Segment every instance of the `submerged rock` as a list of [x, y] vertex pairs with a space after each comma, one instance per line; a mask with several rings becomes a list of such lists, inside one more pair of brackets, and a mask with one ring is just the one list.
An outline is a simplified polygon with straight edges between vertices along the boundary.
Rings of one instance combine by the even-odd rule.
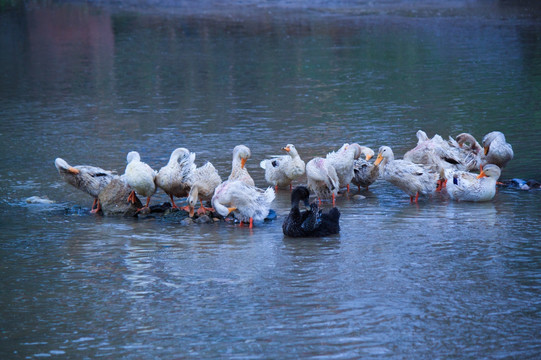
[[128, 197], [132, 190], [123, 180], [116, 178], [111, 181], [99, 195], [98, 198], [101, 204], [103, 214], [107, 216], [111, 215], [132, 216], [137, 216], [137, 210], [143, 206], [140, 200], [135, 196], [136, 202], [133, 204], [127, 201]]
[[52, 204], [56, 202], [52, 200], [50, 200], [47, 196], [41, 197], [37, 196], [33, 196], [25, 199], [26, 203], [31, 204]]

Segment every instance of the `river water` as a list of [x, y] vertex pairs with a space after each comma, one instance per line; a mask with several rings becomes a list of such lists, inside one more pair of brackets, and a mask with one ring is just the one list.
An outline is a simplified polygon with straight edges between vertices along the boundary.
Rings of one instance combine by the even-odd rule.
[[[45, 2], [3, 5], [0, 14], [0, 139], [1, 143], [0, 200], [0, 358], [340, 358], [537, 358], [541, 353], [541, 192], [501, 188], [492, 202], [478, 204], [452, 202], [438, 195], [411, 205], [406, 195], [386, 182], [378, 180], [360, 199], [340, 195], [341, 234], [321, 239], [291, 239], [283, 237], [280, 225], [289, 208], [289, 190], [279, 190], [273, 206], [278, 218], [249, 229], [222, 223], [183, 226], [154, 219], [132, 219], [89, 215], [92, 198], [62, 182], [53, 164], [57, 156], [73, 164], [90, 164], [124, 173], [126, 153], [134, 149], [155, 169], [165, 165], [173, 148], [184, 146], [197, 153], [197, 164], [212, 161], [224, 179], [229, 173], [233, 146], [243, 143], [253, 150], [247, 166], [259, 187], [267, 186], [258, 162], [293, 142], [305, 161], [337, 149], [347, 141], [376, 148], [390, 145], [398, 158], [415, 145], [417, 129], [445, 137], [468, 131], [479, 139], [491, 130], [504, 131], [516, 154], [501, 178], [541, 179], [539, 136], [541, 129], [541, 22], [536, 2], [484, 1], [397, 1], [380, 2], [228, 2]], [[48, 197], [54, 204], [29, 204], [24, 200], [31, 196]], [[151, 200], [155, 205], [168, 199], [160, 191]]]

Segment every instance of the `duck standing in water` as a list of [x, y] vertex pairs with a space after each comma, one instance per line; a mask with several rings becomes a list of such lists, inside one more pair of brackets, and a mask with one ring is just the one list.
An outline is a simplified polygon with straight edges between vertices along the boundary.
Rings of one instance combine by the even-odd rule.
[[55, 158], [55, 165], [62, 179], [69, 184], [95, 198], [91, 209], [91, 213], [96, 213], [101, 210], [101, 206], [98, 197], [100, 193], [113, 179], [119, 177], [110, 171], [97, 167], [85, 165], [71, 166], [66, 161], [61, 158]]
[[149, 165], [141, 161], [139, 153], [135, 151], [130, 151], [127, 156], [127, 165], [123, 176], [129, 186], [133, 189], [128, 198], [128, 202], [135, 203], [135, 192], [143, 196], [147, 197], [146, 205], [138, 211], [140, 211], [149, 207], [151, 196], [155, 193], [157, 188], [155, 183], [156, 173]]
[[[291, 195], [291, 209], [288, 215], [282, 224], [282, 228], [284, 235], [292, 237], [321, 237], [339, 233], [340, 229], [339, 223], [340, 213], [338, 209], [334, 207], [328, 212], [324, 213], [319, 209], [317, 203], [309, 204], [309, 189], [303, 186], [298, 186], [293, 191]], [[302, 212], [300, 211], [298, 203], [302, 201], [308, 210]]]
[[339, 180], [336, 171], [328, 159], [317, 157], [308, 162], [306, 166], [307, 184], [308, 188], [315, 192], [321, 205], [321, 198], [332, 198], [332, 205], [335, 206], [335, 198], [339, 189]]
[[417, 202], [419, 194], [428, 195], [435, 193], [437, 187], [437, 183], [439, 179], [439, 175], [426, 167], [404, 160], [395, 160], [393, 152], [391, 148], [387, 146], [382, 146], [379, 150], [377, 158], [374, 165], [378, 166], [381, 162], [381, 170], [383, 178], [387, 181], [398, 187], [410, 196], [410, 202]]
[[155, 178], [156, 185], [164, 191], [170, 197], [173, 208], [178, 208], [174, 201], [174, 197], [187, 197], [190, 190], [190, 186], [188, 180], [197, 167], [194, 163], [196, 155], [185, 148], [178, 148], [173, 151], [167, 164], [159, 170]]
[[365, 155], [364, 160], [362, 157], [354, 161], [354, 176], [351, 182], [358, 187], [359, 192], [361, 187], [365, 187], [368, 191], [369, 186], [375, 182], [379, 177], [379, 167], [368, 161], [375, 155], [374, 151], [370, 148], [361, 145], [361, 155]]
[[349, 185], [354, 176], [354, 161], [360, 158], [362, 150], [361, 146], [356, 143], [351, 144], [345, 143], [338, 151], [327, 154], [326, 159], [335, 169], [339, 182], [339, 188], [346, 187], [349, 193]]
[[494, 198], [496, 191], [496, 183], [500, 176], [501, 172], [500, 168], [493, 164], [487, 164], [482, 169], [479, 175], [474, 174], [462, 171], [446, 172], [447, 184], [447, 191], [451, 199], [458, 201], [469, 201], [476, 202], [489, 201]]
[[281, 150], [288, 152], [288, 155], [282, 156], [277, 156], [270, 159], [267, 159], [260, 162], [260, 167], [265, 170], [265, 178], [267, 182], [275, 186], [275, 191], [277, 191], [279, 186], [285, 186], [289, 185], [290, 189], [292, 188], [292, 181], [305, 174], [305, 162], [300, 157], [294, 145], [293, 144], [289, 144]]

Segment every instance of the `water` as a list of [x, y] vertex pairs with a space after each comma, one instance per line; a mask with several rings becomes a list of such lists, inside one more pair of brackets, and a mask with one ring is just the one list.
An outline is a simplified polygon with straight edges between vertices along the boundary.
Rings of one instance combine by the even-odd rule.
[[[92, 199], [61, 181], [52, 162], [58, 156], [73, 164], [91, 164], [123, 172], [127, 152], [135, 150], [156, 169], [164, 165], [173, 149], [182, 145], [197, 153], [198, 165], [211, 160], [223, 177], [229, 174], [232, 148], [242, 142], [252, 149], [247, 166], [259, 187], [266, 186], [259, 161], [292, 142], [306, 161], [354, 141], [373, 148], [388, 144], [399, 157], [415, 145], [417, 129], [447, 137], [467, 130], [479, 139], [490, 130], [503, 130], [516, 153], [502, 178], [541, 179], [539, 140], [541, 125], [541, 29], [537, 5], [490, 1], [349, 3], [233, 3], [225, 5], [189, 1], [133, 8], [131, 1], [119, 6], [78, 4], [34, 3], [6, 8], [0, 14], [0, 68], [1, 211], [0, 354], [2, 358], [64, 357], [78, 358], [535, 358], [541, 353], [541, 297], [540, 192], [500, 189], [493, 202], [478, 204], [454, 203], [437, 196], [413, 206], [403, 192], [380, 180], [360, 200], [341, 195], [336, 202], [342, 213], [340, 236], [300, 241], [283, 237], [280, 225], [289, 208], [289, 191], [279, 191], [273, 205], [279, 219], [250, 229], [224, 224], [182, 226], [151, 219], [139, 220], [88, 215]], [[26, 204], [26, 197], [49, 196], [54, 205]], [[161, 191], [152, 198], [155, 204], [168, 200]]]

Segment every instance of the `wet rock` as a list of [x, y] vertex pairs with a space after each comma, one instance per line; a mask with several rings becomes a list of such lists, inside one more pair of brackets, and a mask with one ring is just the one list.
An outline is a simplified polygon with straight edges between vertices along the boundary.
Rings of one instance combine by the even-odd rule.
[[128, 197], [132, 190], [125, 182], [118, 178], [112, 180], [102, 192], [98, 196], [101, 206], [103, 214], [107, 216], [112, 215], [133, 216], [137, 216], [137, 210], [143, 206], [140, 200], [136, 197], [136, 200], [134, 204], [127, 201]]
[[354, 199], [352, 200], [359, 201], [366, 199], [366, 197], [362, 195], [356, 194], [358, 195], [354, 195], [352, 198]]
[[187, 226], [193, 224], [193, 220], [188, 215], [188, 217], [184, 219], [179, 223], [182, 225]]
[[[164, 214], [168, 212], [172, 209], [172, 207], [171, 203], [167, 202], [164, 203], [160, 205], [156, 205], [150, 206], [150, 212], [153, 213]], [[178, 209], [174, 209], [172, 210], [176, 210]]]
[[25, 199], [26, 203], [31, 204], [52, 204], [56, 202], [52, 200], [50, 200], [47, 196], [41, 197], [37, 196], [33, 196]]
[[212, 223], [214, 222], [211, 217], [210, 217], [207, 215], [203, 215], [194, 220], [194, 222], [197, 224], [205, 224]]
[[187, 211], [179, 209], [173, 208], [169, 208], [171, 209], [166, 210], [161, 218], [162, 221], [179, 223], [183, 221], [184, 219], [189, 218], [189, 214]]

